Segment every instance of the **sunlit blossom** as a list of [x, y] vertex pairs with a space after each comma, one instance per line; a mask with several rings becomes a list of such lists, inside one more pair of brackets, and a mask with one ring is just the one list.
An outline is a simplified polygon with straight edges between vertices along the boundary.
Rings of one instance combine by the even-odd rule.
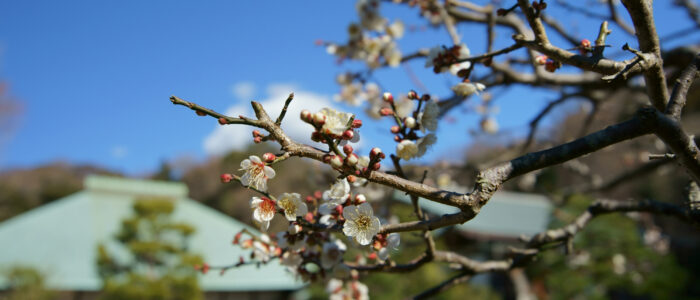
[[344, 178], [338, 180], [333, 184], [329, 190], [324, 191], [323, 196], [323, 200], [336, 205], [341, 204], [346, 201], [349, 196], [350, 192], [350, 186], [346, 179]]
[[352, 119], [354, 115], [350, 113], [345, 113], [339, 112], [331, 108], [324, 108], [319, 112], [326, 117], [325, 122], [321, 129], [323, 133], [338, 136], [342, 136], [343, 132], [349, 128]]
[[254, 209], [253, 214], [254, 220], [260, 223], [263, 230], [267, 230], [269, 227], [269, 223], [273, 218], [276, 212], [276, 205], [274, 201], [266, 197], [253, 197], [250, 202], [251, 208]]
[[485, 85], [479, 83], [463, 82], [456, 85], [451, 88], [457, 95], [465, 97], [476, 93], [478, 95], [479, 93], [485, 89]]
[[437, 130], [438, 122], [439, 111], [439, 107], [436, 101], [431, 100], [425, 103], [425, 107], [419, 117], [420, 121], [421, 129], [424, 133], [426, 130], [433, 131]]
[[405, 160], [409, 160], [417, 155], [419, 149], [415, 142], [406, 139], [397, 144], [396, 151], [397, 156]]
[[343, 231], [344, 234], [349, 237], [353, 237], [360, 245], [368, 245], [379, 231], [381, 226], [379, 219], [373, 215], [373, 211], [369, 203], [363, 203], [358, 206], [352, 205], [345, 207], [343, 211], [343, 216], [346, 220], [344, 224]]
[[347, 249], [345, 244], [341, 240], [336, 239], [335, 241], [329, 242], [324, 243], [322, 252], [321, 261], [321, 266], [325, 269], [331, 269], [342, 260], [342, 255]]
[[285, 216], [289, 221], [295, 221], [297, 217], [303, 217], [308, 211], [307, 205], [302, 201], [301, 196], [297, 193], [284, 193], [278, 197], [277, 205], [284, 210]]
[[387, 245], [379, 250], [378, 253], [378, 258], [381, 260], [385, 260], [389, 257], [390, 251], [391, 250], [397, 250], [400, 244], [400, 235], [397, 233], [392, 233], [388, 235], [386, 239]]
[[274, 170], [270, 167], [266, 165], [261, 160], [258, 156], [252, 155], [247, 159], [243, 160], [240, 165], [242, 169], [239, 169], [246, 172], [241, 177], [241, 183], [245, 186], [252, 187], [263, 192], [267, 191], [267, 183], [268, 179], [274, 178], [276, 174]]

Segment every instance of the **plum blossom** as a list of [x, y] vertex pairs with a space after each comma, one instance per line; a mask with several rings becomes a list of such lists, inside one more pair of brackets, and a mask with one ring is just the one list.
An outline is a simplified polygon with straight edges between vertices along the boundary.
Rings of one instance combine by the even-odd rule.
[[405, 160], [409, 160], [417, 155], [419, 150], [418, 147], [415, 142], [407, 139], [402, 141], [397, 145], [396, 150], [396, 155]]
[[381, 248], [378, 252], [378, 258], [381, 260], [386, 260], [389, 256], [389, 251], [392, 250], [397, 250], [400, 244], [400, 235], [397, 233], [392, 233], [388, 235], [386, 239], [387, 245]]
[[288, 267], [293, 271], [300, 266], [303, 261], [303, 257], [299, 254], [295, 252], [287, 251], [281, 256], [280, 263], [281, 264]]
[[251, 208], [254, 209], [253, 214], [254, 220], [260, 223], [262, 230], [267, 230], [269, 227], [270, 220], [272, 220], [276, 212], [276, 205], [274, 201], [266, 197], [253, 197], [250, 202]]
[[378, 218], [373, 216], [373, 211], [369, 203], [365, 202], [358, 206], [352, 205], [345, 207], [343, 211], [343, 216], [346, 220], [344, 224], [343, 231], [344, 234], [349, 237], [354, 237], [355, 241], [362, 245], [368, 245], [376, 234], [380, 231], [380, 222]]
[[424, 155], [429, 147], [436, 143], [437, 139], [436, 135], [434, 133], [430, 133], [418, 140], [418, 150], [416, 156], [416, 157], [420, 157]]
[[353, 119], [354, 115], [350, 113], [345, 113], [339, 112], [331, 108], [324, 108], [319, 112], [325, 116], [325, 122], [320, 130], [324, 133], [336, 136], [342, 136], [343, 132], [349, 128], [351, 120]]
[[285, 216], [289, 221], [295, 221], [297, 217], [303, 217], [308, 211], [307, 205], [301, 200], [301, 196], [297, 193], [284, 193], [278, 197], [277, 205], [284, 210]]
[[333, 204], [337, 205], [341, 204], [346, 201], [349, 196], [350, 192], [350, 186], [346, 179], [340, 179], [333, 184], [329, 190], [324, 191], [322, 198], [326, 201]]
[[431, 101], [426, 102], [424, 110], [421, 113], [419, 117], [421, 126], [421, 131], [424, 132], [427, 130], [431, 131], [435, 131], [438, 125], [439, 107], [436, 101]]
[[463, 82], [456, 85], [451, 88], [456, 94], [464, 97], [469, 96], [476, 93], [478, 95], [481, 90], [482, 92], [485, 88], [485, 85], [479, 83]]
[[345, 252], [347, 248], [345, 244], [341, 240], [336, 239], [335, 241], [329, 242], [324, 243], [322, 252], [321, 261], [321, 266], [325, 269], [331, 269], [342, 260], [342, 256], [344, 252]]
[[267, 191], [267, 180], [274, 178], [276, 174], [274, 170], [270, 167], [266, 165], [262, 162], [258, 156], [252, 155], [247, 159], [243, 160], [240, 165], [242, 167], [239, 170], [245, 171], [244, 175], [241, 178], [241, 184], [248, 187], [252, 187], [263, 192]]

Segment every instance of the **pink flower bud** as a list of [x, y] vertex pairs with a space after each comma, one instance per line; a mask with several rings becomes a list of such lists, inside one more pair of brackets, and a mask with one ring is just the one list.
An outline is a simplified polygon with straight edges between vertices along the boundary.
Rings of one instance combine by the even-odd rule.
[[386, 91], [383, 95], [383, 100], [390, 103], [393, 103], [394, 99], [393, 95], [391, 93], [387, 92]]
[[224, 173], [225, 174], [221, 174], [220, 177], [222, 183], [226, 183], [230, 182], [233, 178], [232, 174]]
[[381, 165], [379, 162], [376, 163], [372, 165], [372, 170], [376, 170], [375, 171], [380, 169]]
[[548, 57], [545, 55], [540, 55], [535, 58], [537, 65], [545, 65], [547, 63]]
[[414, 100], [418, 99], [418, 95], [417, 94], [414, 90], [412, 90], [408, 92], [408, 98], [412, 100]]
[[591, 47], [591, 43], [590, 40], [586, 39], [583, 39], [580, 44], [582, 48], [586, 48], [587, 49]]
[[353, 183], [356, 182], [357, 179], [356, 176], [352, 175], [348, 175], [346, 178], [349, 183]]
[[358, 205], [366, 202], [367, 201], [366, 197], [362, 194], [357, 194], [355, 198], [355, 203]]
[[388, 116], [393, 114], [393, 112], [391, 108], [381, 108], [379, 112], [381, 116]]
[[310, 123], [312, 122], [312, 115], [310, 111], [306, 110], [302, 110], [300, 114], [300, 118], [305, 122]]
[[261, 143], [262, 141], [262, 137], [258, 136], [254, 138], [254, 143]]
[[262, 159], [267, 162], [273, 162], [276, 158], [276, 156], [272, 153], [265, 153], [262, 155]]
[[321, 113], [322, 112], [318, 112], [313, 115], [313, 123], [317, 126], [321, 126], [325, 124], [326, 116]]
[[206, 116], [206, 113], [202, 111], [197, 110], [196, 113], [198, 116]]
[[410, 129], [411, 129], [415, 128], [416, 124], [416, 120], [412, 117], [406, 117], [404, 121], [405, 126]]
[[261, 134], [259, 130], [253, 130], [252, 133], [253, 137], [257, 137], [261, 136]]
[[372, 148], [370, 152], [370, 158], [373, 158], [381, 154], [382, 154], [382, 150], [380, 148], [376, 147], [374, 148]]
[[391, 132], [395, 134], [399, 132], [400, 131], [400, 127], [396, 125], [395, 125], [391, 127], [390, 130]]
[[306, 202], [311, 203], [315, 200], [314, 199], [312, 196], [307, 196], [305, 199]]
[[330, 155], [324, 155], [322, 158], [324, 163], [330, 163], [330, 160], [332, 156]]
[[359, 158], [356, 154], [352, 153], [351, 153], [346, 157], [345, 162], [348, 166], [354, 166], [359, 162]]
[[224, 118], [222, 117], [218, 119], [218, 121], [220, 125], [224, 125], [228, 124], [228, 121]]
[[354, 133], [353, 130], [349, 129], [349, 130], [344, 131], [342, 135], [342, 138], [348, 140], [352, 139], [354, 137]]
[[343, 152], [347, 155], [348, 155], [354, 151], [352, 150], [354, 150], [352, 146], [348, 144], [347, 143], [344, 147], [343, 145]]
[[358, 119], [354, 119], [351, 126], [353, 128], [360, 128], [362, 125], [362, 121]]
[[394, 141], [397, 142], [401, 142], [401, 138], [397, 135], [394, 136]]
[[341, 157], [337, 155], [333, 155], [330, 159], [330, 164], [335, 168], [341, 168], [343, 165], [343, 161]]
[[310, 223], [313, 223], [314, 217], [313, 213], [312, 212], [308, 212], [304, 217], [305, 220]]

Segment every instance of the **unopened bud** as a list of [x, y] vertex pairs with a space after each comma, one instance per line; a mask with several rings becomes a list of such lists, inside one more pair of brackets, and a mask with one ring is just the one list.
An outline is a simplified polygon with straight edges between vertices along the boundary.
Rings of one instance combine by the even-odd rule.
[[354, 119], [351, 126], [353, 128], [360, 128], [362, 125], [362, 121], [358, 119]]
[[535, 60], [538, 65], [545, 65], [547, 63], [548, 59], [549, 58], [545, 55], [538, 55]]
[[411, 129], [415, 128], [416, 124], [416, 120], [412, 117], [406, 117], [404, 121], [404, 125], [408, 128]]
[[349, 129], [349, 130], [344, 131], [342, 135], [342, 138], [348, 140], [352, 139], [354, 137], [354, 133], [353, 130]]
[[367, 201], [366, 197], [362, 194], [357, 194], [355, 198], [355, 203], [358, 205], [366, 202]]
[[327, 154], [328, 155], [324, 155], [322, 158], [323, 162], [326, 163], [330, 163], [330, 160], [332, 156]]
[[417, 93], [413, 90], [411, 90], [410, 92], [409, 90], [407, 97], [412, 100], [414, 100], [418, 99], [418, 97]]
[[382, 150], [380, 148], [376, 147], [374, 148], [372, 148], [370, 152], [370, 158], [374, 158], [382, 154]]
[[257, 137], [262, 136], [259, 130], [253, 130], [252, 133], [253, 137]]
[[261, 143], [262, 141], [262, 137], [258, 136], [254, 138], [254, 143]]
[[302, 110], [300, 113], [300, 117], [304, 122], [311, 123], [312, 121], [312, 114], [310, 111], [306, 110]]
[[346, 157], [345, 162], [348, 166], [355, 166], [359, 162], [359, 158], [356, 154], [352, 153], [351, 153]]
[[196, 113], [198, 116], [206, 116], [206, 113], [202, 111], [197, 110]]
[[273, 162], [276, 158], [276, 156], [272, 153], [265, 153], [262, 155], [262, 159], [267, 162]]
[[357, 179], [355, 175], [348, 175], [346, 178], [349, 183], [353, 183], [356, 182]]
[[325, 124], [326, 116], [320, 112], [318, 112], [313, 115], [313, 123], [317, 126], [321, 126]]
[[388, 116], [393, 114], [393, 112], [391, 108], [381, 108], [379, 112], [380, 114], [380, 115], [384, 116]]
[[375, 171], [380, 169], [381, 165], [379, 162], [376, 163], [372, 165], [372, 170], [376, 170]]
[[343, 165], [343, 161], [341, 157], [337, 155], [333, 155], [330, 159], [330, 164], [335, 168], [341, 168]]
[[401, 140], [400, 136], [396, 135], [394, 137], [394, 141], [399, 142], [401, 142]]
[[224, 125], [228, 124], [228, 121], [224, 118], [222, 117], [218, 119], [218, 121], [220, 125]]
[[591, 47], [591, 43], [590, 40], [586, 39], [583, 39], [581, 42], [581, 47], [585, 48], [587, 49]]
[[344, 147], [343, 145], [343, 152], [347, 155], [348, 155], [354, 151], [352, 150], [354, 150], [352, 146], [348, 144], [347, 143]]
[[311, 196], [306, 196], [305, 201], [309, 203], [312, 203], [314, 200], [315, 199]]
[[226, 183], [230, 182], [233, 178], [232, 174], [225, 173], [220, 175], [221, 182]]
[[393, 103], [394, 99], [393, 95], [391, 93], [387, 92], [386, 91], [383, 95], [383, 100], [390, 103]]
[[390, 130], [391, 132], [395, 134], [399, 132], [400, 131], [400, 127], [396, 125], [395, 125], [391, 127]]

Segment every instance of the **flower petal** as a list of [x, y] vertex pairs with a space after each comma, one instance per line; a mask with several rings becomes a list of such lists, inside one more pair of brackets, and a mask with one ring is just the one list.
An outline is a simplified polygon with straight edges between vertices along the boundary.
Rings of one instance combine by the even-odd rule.
[[266, 176], [270, 179], [274, 178], [276, 175], [276, 173], [274, 169], [268, 166], [264, 166], [264, 172]]

